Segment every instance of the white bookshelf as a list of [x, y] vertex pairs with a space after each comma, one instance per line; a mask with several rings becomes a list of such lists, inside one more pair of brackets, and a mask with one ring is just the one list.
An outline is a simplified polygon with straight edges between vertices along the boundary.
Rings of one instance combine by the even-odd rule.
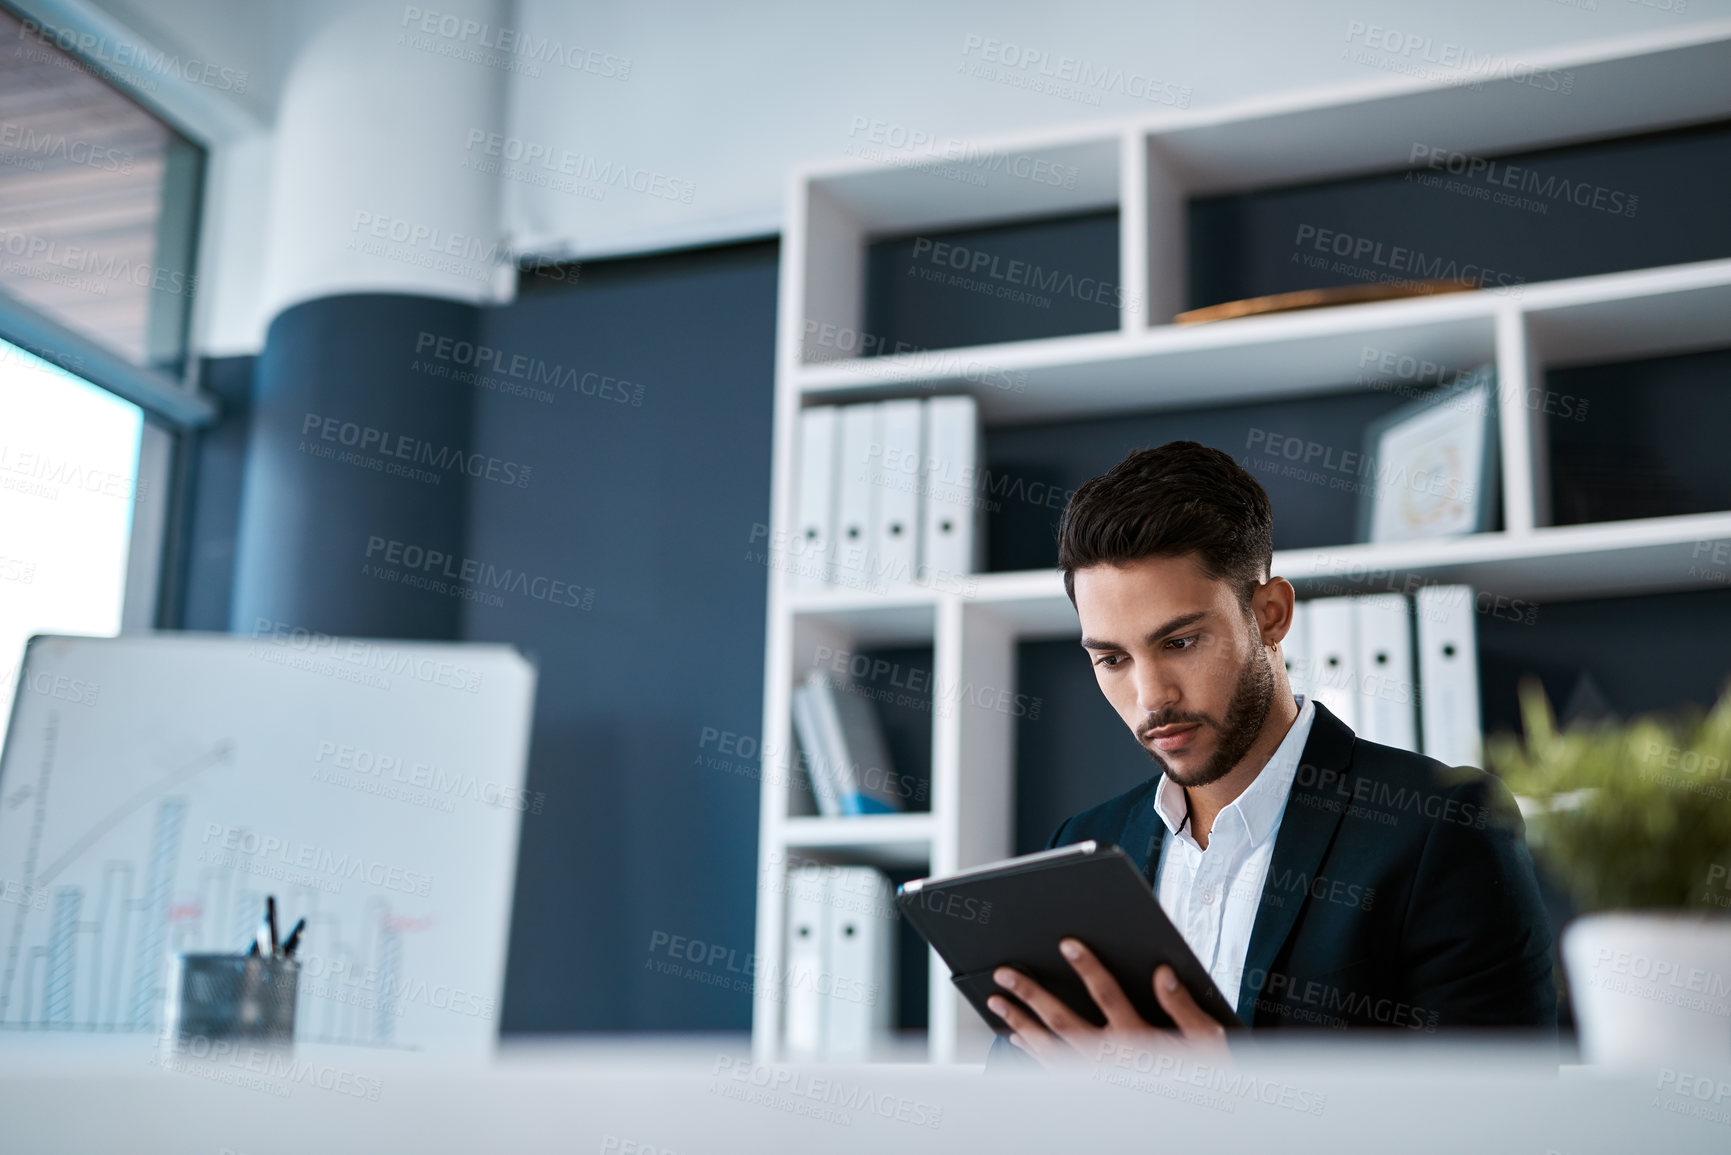
[[[1584, 45], [1526, 63], [1575, 74], [1569, 95], [1511, 81], [1441, 88], [1397, 76], [1294, 98], [982, 142], [976, 155], [1075, 167], [1070, 188], [992, 174], [984, 185], [944, 179], [911, 164], [831, 163], [793, 174], [781, 247], [771, 519], [790, 527], [798, 410], [807, 405], [962, 392], [977, 397], [986, 424], [1005, 425], [1362, 390], [1376, 378], [1364, 351], [1387, 350], [1457, 368], [1493, 360], [1498, 369], [1502, 531], [1437, 541], [1278, 551], [1273, 564], [1305, 594], [1371, 571], [1472, 585], [1532, 602], [1700, 588], [1712, 582], [1692, 574], [1701, 544], [1731, 539], [1731, 512], [1566, 526], [1551, 525], [1541, 417], [1524, 402], [1546, 369], [1731, 346], [1731, 259], [1178, 328], [1165, 320], [1184, 307], [1186, 198], [1404, 168], [1416, 141], [1485, 156], [1731, 117], [1731, 21]], [[770, 567], [764, 723], [766, 757], [761, 812], [758, 971], [777, 974], [783, 962], [783, 907], [778, 875], [792, 854], [944, 873], [1011, 853], [1014, 715], [965, 703], [933, 705], [931, 812], [845, 820], [792, 813], [790, 691], [822, 647], [931, 645], [936, 685], [1016, 687], [1016, 642], [1079, 635], [1056, 571], [980, 574], [961, 593], [921, 589], [793, 591], [781, 568]], [[1094, 210], [1118, 210], [1124, 306], [1117, 331], [863, 359], [822, 333], [864, 330], [864, 252], [873, 238]], [[990, 1039], [931, 958], [928, 1057], [936, 1063], [979, 1062]], [[754, 1050], [762, 1060], [780, 1056], [778, 984], [763, 983], [753, 1009]]]

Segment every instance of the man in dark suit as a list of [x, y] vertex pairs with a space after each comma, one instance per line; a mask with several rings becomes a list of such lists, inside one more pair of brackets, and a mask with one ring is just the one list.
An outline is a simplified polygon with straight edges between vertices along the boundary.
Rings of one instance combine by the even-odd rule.
[[[1100, 689], [1159, 769], [1149, 781], [1061, 823], [1048, 846], [1093, 839], [1118, 844], [1139, 861], [1162, 906], [1249, 1027], [1374, 1028], [1428, 1033], [1455, 1027], [1526, 1028], [1554, 1034], [1556, 1005], [1549, 929], [1513, 799], [1495, 777], [1360, 739], [1324, 706], [1292, 695], [1280, 647], [1293, 621], [1294, 587], [1272, 572], [1272, 512], [1261, 486], [1226, 454], [1189, 441], [1137, 452], [1077, 491], [1061, 519], [1059, 559]], [[1049, 1066], [1115, 1042], [1223, 1046], [1225, 1035], [1163, 966], [1150, 979], [1177, 1032], [1159, 1031], [1142, 1019], [1082, 942], [1061, 943], [1106, 1023], [1087, 1021], [1019, 971], [999, 967], [992, 1009], [1013, 1028], [1009, 1043]], [[993, 1065], [1015, 1055], [1000, 1038], [993, 1048]]]

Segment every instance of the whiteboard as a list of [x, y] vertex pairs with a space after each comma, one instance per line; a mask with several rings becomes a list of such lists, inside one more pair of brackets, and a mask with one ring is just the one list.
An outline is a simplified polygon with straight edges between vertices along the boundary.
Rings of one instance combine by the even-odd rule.
[[0, 1030], [17, 1031], [154, 1032], [160, 1030], [171, 958], [177, 951], [240, 951], [250, 942], [269, 893], [277, 896], [280, 935], [305, 916], [296, 1039], [466, 1056], [490, 1053], [496, 1041], [520, 823], [541, 801], [523, 790], [535, 683], [532, 664], [508, 645], [349, 640], [295, 630], [278, 636], [166, 633], [103, 638], [36, 636], [26, 648], [0, 768]]

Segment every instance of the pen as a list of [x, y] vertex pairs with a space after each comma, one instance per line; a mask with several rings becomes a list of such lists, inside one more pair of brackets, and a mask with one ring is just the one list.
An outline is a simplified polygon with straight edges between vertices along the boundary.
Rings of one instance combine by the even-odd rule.
[[269, 936], [270, 957], [275, 957], [278, 951], [278, 941], [276, 914], [276, 907], [274, 895], [269, 895], [266, 901], [266, 921], [268, 926]]
[[281, 951], [282, 957], [287, 959], [292, 957], [302, 933], [306, 925], [306, 918], [299, 919], [283, 943]]
[[272, 949], [272, 939], [273, 933], [269, 924], [269, 914], [268, 909], [266, 915], [262, 917], [256, 929], [253, 943], [249, 954], [253, 956], [260, 956], [269, 957]]

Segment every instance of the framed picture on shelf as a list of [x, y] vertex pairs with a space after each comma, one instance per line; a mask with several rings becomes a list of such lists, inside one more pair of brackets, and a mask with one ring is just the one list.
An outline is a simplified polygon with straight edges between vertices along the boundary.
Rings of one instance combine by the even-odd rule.
[[1391, 542], [1438, 538], [1487, 531], [1494, 527], [1499, 489], [1496, 378], [1491, 366], [1484, 366], [1373, 423], [1366, 431], [1364, 484], [1359, 497], [1358, 540], [1366, 542]]

